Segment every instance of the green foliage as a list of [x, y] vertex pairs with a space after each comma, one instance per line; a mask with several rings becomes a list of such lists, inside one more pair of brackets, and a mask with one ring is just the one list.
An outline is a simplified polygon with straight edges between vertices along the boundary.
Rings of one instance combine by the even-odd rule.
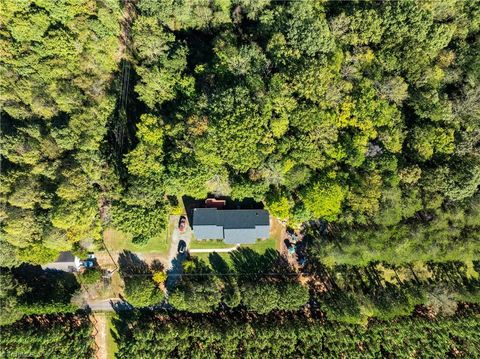
[[27, 317], [15, 323], [1, 328], [0, 345], [2, 349], [2, 355], [7, 358], [11, 358], [23, 356], [30, 357], [53, 357], [63, 358], [70, 357], [95, 358], [93, 346], [94, 340], [92, 334], [93, 326], [86, 315], [75, 315], [71, 314], [63, 315], [58, 315], [40, 316], [33, 316]]
[[161, 204], [147, 208], [139, 206], [131, 206], [119, 201], [112, 206], [112, 223], [115, 228], [133, 236], [133, 242], [137, 244], [145, 244], [152, 238], [158, 235], [166, 225], [167, 217], [167, 208]]
[[62, 272], [43, 270], [38, 266], [33, 266], [24, 264], [19, 267], [14, 267], [9, 269], [3, 268], [0, 273], [1, 288], [0, 295], [2, 311], [1, 310], [0, 321], [2, 325], [11, 323], [19, 319], [24, 315], [74, 312], [79, 308], [70, 302], [72, 297], [80, 287], [73, 274]]
[[2, 29], [0, 79], [0, 102], [2, 122], [1, 152], [2, 158], [2, 201], [3, 205], [2, 238], [16, 248], [13, 255], [17, 261], [44, 263], [53, 260], [60, 250], [69, 250], [74, 243], [81, 241], [91, 242], [100, 238], [100, 219], [98, 214], [99, 190], [111, 190], [111, 170], [100, 153], [100, 144], [106, 133], [107, 120], [114, 108], [114, 97], [107, 92], [118, 61], [118, 40], [120, 26], [117, 20], [119, 9], [117, 2], [109, 1], [100, 4], [90, 0], [80, 3], [62, 0], [54, 2], [39, 0], [21, 2], [7, 0], [0, 4]]
[[217, 308], [220, 302], [221, 298], [220, 282], [213, 274], [209, 267], [202, 260], [195, 260], [184, 263], [184, 270], [180, 281], [169, 295], [168, 302], [177, 309], [197, 313], [203, 313], [213, 311]]
[[289, 218], [292, 208], [292, 201], [288, 198], [276, 193], [267, 197], [267, 208], [272, 216], [276, 217], [282, 220], [286, 220]]
[[275, 316], [245, 317], [223, 315], [222, 317], [176, 317], [143, 315], [139, 314], [131, 319], [126, 318], [117, 322], [118, 338], [118, 358], [143, 357], [169, 357], [173, 355], [181, 357], [204, 357], [205, 353], [219, 357], [323, 357], [327, 355], [333, 357], [345, 356], [350, 357], [366, 356], [379, 357], [391, 356], [407, 358], [417, 355], [425, 357], [445, 357], [455, 351], [461, 352], [467, 357], [476, 357], [480, 343], [479, 330], [479, 309], [455, 317], [432, 319], [418, 316], [408, 317], [392, 322], [375, 321], [366, 326], [339, 323], [298, 316], [291, 318]]
[[241, 287], [242, 302], [249, 310], [257, 312], [263, 314], [267, 313], [277, 308], [280, 300], [280, 295], [275, 284], [266, 282], [268, 283], [247, 283]]
[[18, 297], [22, 295], [25, 291], [25, 287], [18, 283], [18, 282], [13, 276], [10, 272], [2, 270], [0, 273], [0, 325], [4, 325], [12, 323], [20, 319], [24, 314], [19, 310], [18, 305]]
[[86, 284], [94, 284], [98, 282], [102, 277], [102, 271], [98, 268], [88, 268], [88, 269], [81, 273], [81, 281]]
[[140, 259], [133, 253], [128, 251], [124, 251], [119, 256], [119, 272], [124, 282], [124, 290], [127, 302], [136, 307], [147, 307], [161, 304], [164, 298], [164, 292], [160, 288], [159, 283], [154, 280], [153, 275], [159, 273], [163, 268], [157, 267], [157, 263], [154, 261], [150, 266]]
[[80, 110], [83, 105], [89, 102], [100, 103], [103, 85], [109, 80], [109, 74], [116, 69], [115, 56], [119, 26], [115, 19], [115, 14], [119, 10], [115, 2], [109, 1], [107, 6], [101, 6], [92, 1], [74, 5], [68, 1], [51, 2], [39, 0], [28, 3], [13, 1], [2, 2], [1, 9], [3, 28], [3, 51], [2, 62], [1, 100], [3, 110], [17, 118], [24, 118], [34, 115], [46, 118], [51, 118], [61, 112], [68, 113]]
[[319, 181], [314, 184], [305, 190], [302, 194], [303, 201], [307, 210], [311, 213], [314, 218], [321, 218], [332, 221], [336, 219], [341, 210], [341, 206], [345, 196], [345, 190], [342, 186], [331, 181]]
[[156, 285], [150, 277], [146, 276], [134, 276], [130, 278], [125, 279], [125, 291], [126, 297], [129, 303], [136, 307], [145, 307], [160, 304], [164, 298], [163, 294]]
[[[420, 261], [466, 261], [477, 258], [480, 252], [479, 241], [478, 213], [477, 209], [480, 198], [477, 196], [465, 202], [466, 211], [463, 206], [453, 206], [427, 211], [417, 212], [420, 208], [419, 199], [411, 198], [405, 198], [397, 199], [394, 203], [397, 208], [392, 208], [387, 205], [381, 210], [378, 225], [353, 225], [343, 224], [329, 231], [320, 233], [314, 228], [309, 230], [309, 234], [316, 238], [311, 253], [316, 255], [322, 262], [357, 265], [366, 265], [372, 261], [383, 261], [398, 264]], [[429, 223], [424, 224], [427, 218]]]
[[[480, 179], [479, 132], [479, 2], [428, 2], [344, 3], [314, 0], [283, 2], [240, 0], [141, 0], [121, 6], [117, 1], [4, 1], [0, 4], [1, 30], [0, 102], [2, 120], [1, 153], [1, 240], [7, 251], [1, 262], [12, 266], [20, 261], [40, 263], [52, 260], [59, 251], [100, 241], [104, 225], [110, 225], [132, 236], [135, 243], [145, 243], [166, 228], [167, 196], [205, 197], [208, 193], [241, 199], [251, 197], [264, 203], [272, 215], [299, 229], [303, 223], [321, 220], [326, 230], [311, 234], [311, 253], [328, 263], [366, 264], [378, 260], [395, 264], [416, 261], [470, 260], [479, 256], [477, 202]], [[241, 281], [204, 284], [198, 295], [214, 303], [220, 300], [210, 290], [225, 284], [223, 298], [233, 304], [238, 303], [242, 290], [251, 293], [265, 289], [249, 289]], [[282, 287], [277, 285], [265, 299], [273, 307], [289, 307], [282, 300]], [[302, 288], [292, 287], [292, 297], [303, 298]], [[388, 304], [396, 296], [388, 291], [380, 293]], [[258, 298], [243, 299], [259, 308]], [[273, 281], [261, 277], [259, 282], [269, 287]]]
[[322, 296], [320, 304], [322, 309], [326, 314], [329, 320], [353, 324], [358, 324], [361, 320], [361, 314], [359, 304], [353, 295], [342, 291], [336, 292], [331, 291]]

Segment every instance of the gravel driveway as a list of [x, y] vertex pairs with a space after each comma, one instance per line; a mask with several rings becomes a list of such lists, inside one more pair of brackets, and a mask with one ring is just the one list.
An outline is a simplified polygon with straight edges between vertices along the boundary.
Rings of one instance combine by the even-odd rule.
[[[176, 215], [170, 217], [170, 223], [174, 223], [173, 230], [171, 236], [171, 243], [168, 255], [168, 264], [167, 271], [168, 275], [166, 285], [167, 289], [173, 288], [175, 284], [181, 276], [183, 269], [182, 265], [183, 261], [187, 258], [188, 247], [190, 243], [192, 235], [192, 231], [188, 221], [183, 232], [179, 232], [178, 225], [180, 216]], [[185, 241], [186, 247], [186, 251], [183, 253], [178, 253], [178, 246], [180, 241]]]

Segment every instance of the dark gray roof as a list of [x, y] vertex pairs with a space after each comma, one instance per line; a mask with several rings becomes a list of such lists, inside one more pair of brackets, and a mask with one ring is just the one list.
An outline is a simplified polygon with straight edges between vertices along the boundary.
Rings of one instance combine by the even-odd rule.
[[217, 213], [218, 213], [217, 209], [215, 208], [195, 208], [194, 210], [193, 221], [193, 225], [217, 225], [219, 222]]
[[256, 239], [269, 237], [269, 213], [265, 210], [218, 210], [215, 208], [195, 208], [193, 215], [193, 226], [194, 234], [197, 239], [224, 239], [226, 243], [236, 244], [239, 243], [255, 243]]
[[252, 228], [258, 225], [269, 225], [269, 213], [265, 210], [222, 210], [218, 211], [222, 218], [222, 223], [225, 228]]

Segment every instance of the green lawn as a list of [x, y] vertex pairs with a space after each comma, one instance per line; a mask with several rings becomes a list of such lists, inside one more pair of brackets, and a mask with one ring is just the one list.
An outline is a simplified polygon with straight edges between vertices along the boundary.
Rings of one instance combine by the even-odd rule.
[[257, 240], [257, 243], [253, 244], [247, 244], [241, 245], [241, 247], [246, 248], [250, 248], [255, 251], [261, 254], [266, 253], [264, 252], [268, 249], [278, 249], [277, 246], [278, 241], [277, 240], [273, 238], [268, 238], [270, 239], [262, 240]]
[[[258, 253], [263, 254], [268, 249], [277, 249], [277, 243], [278, 243], [276, 239], [271, 238], [264, 240], [257, 240], [257, 243], [253, 244], [245, 244], [240, 247], [246, 248], [250, 248]], [[218, 248], [229, 248], [233, 246], [226, 244], [222, 241], [205, 241], [206, 243], [210, 243], [210, 245], [200, 243], [203, 241], [192, 241], [190, 244], [190, 248]], [[203, 260], [209, 265], [209, 257], [210, 253], [193, 253], [191, 255], [199, 258]], [[230, 253], [221, 253], [220, 251], [219, 255], [229, 264], [231, 264], [230, 257]]]
[[107, 247], [110, 251], [117, 251], [128, 250], [134, 252], [159, 252], [165, 255], [168, 251], [168, 247], [167, 234], [164, 232], [159, 233], [156, 237], [152, 238], [144, 245], [139, 245], [132, 243], [131, 236], [120, 231], [112, 229], [107, 229], [104, 233], [104, 240]]
[[[190, 249], [212, 249], [231, 248], [235, 246], [235, 245], [225, 243], [221, 240], [196, 240], [192, 239], [189, 246]], [[273, 249], [277, 249], [277, 243], [278, 243], [277, 239], [269, 238], [270, 239], [262, 240], [258, 239], [255, 244], [242, 244], [241, 247], [250, 248], [259, 253], [263, 253], [269, 248]]]
[[107, 315], [108, 330], [107, 333], [107, 358], [110, 359], [115, 359], [115, 352], [116, 354], [118, 348], [116, 343], [111, 332], [112, 331], [116, 333], [116, 330], [112, 322], [113, 316], [114, 315]]
[[[202, 260], [209, 265], [210, 265], [209, 259], [209, 255], [212, 253], [193, 253], [192, 256], [194, 256]], [[228, 253], [218, 253], [227, 263], [227, 264], [231, 265], [230, 254]]]
[[194, 249], [208, 249], [213, 248], [217, 249], [222, 248], [230, 248], [235, 246], [236, 245], [228, 244], [224, 243], [223, 240], [196, 240], [192, 239], [189, 245], [189, 248]]

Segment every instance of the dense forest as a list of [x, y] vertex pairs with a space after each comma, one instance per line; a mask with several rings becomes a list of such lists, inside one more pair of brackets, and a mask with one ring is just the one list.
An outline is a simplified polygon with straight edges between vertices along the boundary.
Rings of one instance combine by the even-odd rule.
[[[44, 262], [54, 257], [56, 252], [101, 239], [103, 225], [112, 225], [131, 233], [138, 242], [146, 242], [164, 221], [170, 205], [165, 196], [205, 197], [207, 193], [262, 201], [273, 215], [287, 221], [293, 227], [306, 221], [321, 219], [330, 224], [319, 238], [318, 257], [342, 263], [363, 264], [373, 259], [394, 262], [418, 260], [463, 260], [478, 257], [479, 231], [480, 136], [479, 49], [480, 6], [478, 1], [370, 2], [289, 1], [141, 1], [119, 5], [116, 0], [69, 2], [3, 0], [1, 4], [1, 50], [0, 103], [2, 114], [2, 228], [3, 265], [13, 265], [15, 261]], [[323, 245], [333, 238], [343, 246]]]
[[24, 264], [15, 268], [0, 268], [0, 325], [10, 324], [20, 319], [25, 315], [36, 314], [68, 313], [77, 311], [79, 305], [72, 302], [73, 297], [80, 290], [80, 285], [73, 274], [60, 271], [53, 271], [43, 270], [38, 266]]
[[[302, 232], [308, 264], [299, 272], [279, 252], [268, 250], [262, 254], [245, 248], [223, 256], [211, 254], [207, 261], [190, 256], [183, 264], [182, 274], [171, 287], [165, 269], [157, 263], [137, 263], [131, 268], [121, 265], [136, 260], [133, 253], [119, 251], [119, 270], [126, 300], [135, 307], [162, 306], [170, 311], [132, 311], [117, 321], [119, 357], [388, 357], [478, 357], [480, 352], [480, 191], [480, 1], [449, 0], [401, 1], [265, 0], [0, 0], [0, 306], [1, 344], [7, 357], [92, 357], [91, 326], [73, 301], [81, 276], [44, 271], [36, 265], [53, 261], [60, 251], [73, 250], [76, 255], [103, 249], [104, 230], [114, 229], [129, 235], [134, 245], [147, 245], [160, 232], [168, 230], [168, 215], [177, 209], [182, 198], [203, 199], [208, 195], [236, 200], [254, 199], [288, 227]], [[87, 272], [82, 280], [96, 282], [102, 276], [99, 270]]]
[[26, 317], [22, 320], [11, 325], [1, 327], [0, 346], [2, 358], [94, 358], [94, 352], [92, 332], [92, 326], [86, 315], [77, 315], [67, 314], [69, 315], [41, 316], [34, 316]]
[[181, 318], [158, 314], [135, 315], [117, 322], [118, 359], [135, 357], [150, 358], [234, 358], [238, 357], [251, 358], [408, 358], [416, 357], [427, 358], [444, 358], [448, 357], [469, 358], [478, 358], [480, 345], [480, 324], [478, 308], [475, 309], [465, 309], [454, 317], [434, 320], [420, 316], [416, 316], [390, 322], [375, 321], [366, 327], [329, 322], [303, 314], [293, 315], [282, 320], [274, 316], [261, 316], [253, 318], [238, 316], [186, 317]]

